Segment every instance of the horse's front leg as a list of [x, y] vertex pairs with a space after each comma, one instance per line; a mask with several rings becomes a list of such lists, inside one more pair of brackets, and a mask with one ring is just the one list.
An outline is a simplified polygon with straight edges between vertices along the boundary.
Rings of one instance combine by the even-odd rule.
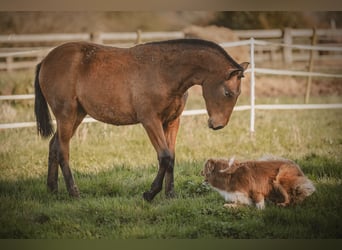
[[175, 144], [180, 122], [180, 118], [178, 116], [178, 118], [165, 126], [164, 127], [164, 131], [169, 150], [170, 150], [171, 156], [171, 162], [166, 170], [165, 177], [165, 193], [167, 197], [174, 197], [175, 193], [174, 192], [174, 172], [175, 152]]
[[142, 123], [157, 153], [159, 164], [159, 169], [157, 175], [154, 180], [149, 191], [146, 191], [143, 195], [144, 199], [148, 201], [152, 201], [156, 194], [158, 194], [162, 189], [163, 182], [165, 173], [168, 169], [173, 168], [173, 163], [174, 161], [171, 154], [167, 144], [162, 125], [160, 121], [151, 119], [148, 123]]

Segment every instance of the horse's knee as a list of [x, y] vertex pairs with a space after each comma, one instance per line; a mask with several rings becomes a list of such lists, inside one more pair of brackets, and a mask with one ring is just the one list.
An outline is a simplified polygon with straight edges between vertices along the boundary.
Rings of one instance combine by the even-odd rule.
[[160, 168], [164, 168], [168, 173], [173, 173], [174, 162], [174, 158], [169, 151], [165, 150], [158, 156]]
[[169, 150], [163, 150], [162, 152], [158, 154], [158, 159], [160, 163], [160, 164], [167, 163], [171, 160], [171, 152], [170, 154]]

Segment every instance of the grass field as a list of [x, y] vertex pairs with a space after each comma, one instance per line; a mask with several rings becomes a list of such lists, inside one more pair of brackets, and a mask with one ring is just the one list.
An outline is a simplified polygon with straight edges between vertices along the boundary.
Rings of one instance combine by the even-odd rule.
[[[145, 238], [278, 238], [290, 239], [299, 238], [342, 238], [342, 110], [305, 110], [301, 111], [257, 111], [256, 120], [256, 133], [252, 139], [249, 133], [249, 111], [234, 112], [227, 127], [217, 132], [207, 129], [207, 115], [182, 117], [180, 129], [177, 140], [175, 178], [176, 197], [168, 200], [162, 192], [149, 204], [142, 199], [142, 193], [148, 189], [157, 172], [157, 162], [156, 155], [141, 125], [120, 127], [111, 126], [100, 123], [82, 124], [71, 144], [71, 165], [76, 182], [81, 192], [81, 198], [76, 200], [69, 198], [61, 175], [59, 179], [59, 193], [55, 195], [48, 193], [46, 187], [48, 140], [43, 140], [38, 137], [34, 128], [0, 130], [0, 238], [89, 239], [99, 238], [110, 239]], [[300, 205], [285, 208], [281, 208], [268, 203], [265, 210], [259, 211], [254, 208], [227, 209], [223, 207], [224, 201], [219, 194], [202, 184], [204, 178], [199, 174], [206, 159], [210, 157], [228, 157], [235, 155], [237, 159], [256, 159], [266, 154], [293, 159], [300, 165], [305, 173], [315, 184], [317, 191]], [[33, 110], [31, 100], [23, 103], [1, 103], [0, 122], [33, 121]], [[200, 108], [202, 104], [200, 96], [195, 94], [190, 97], [188, 108]], [[336, 102], [340, 97], [315, 97], [314, 102]], [[271, 103], [273, 98], [264, 98], [257, 101]], [[283, 98], [276, 102], [291, 102], [288, 98]], [[247, 98], [242, 98], [239, 103], [248, 102]]]

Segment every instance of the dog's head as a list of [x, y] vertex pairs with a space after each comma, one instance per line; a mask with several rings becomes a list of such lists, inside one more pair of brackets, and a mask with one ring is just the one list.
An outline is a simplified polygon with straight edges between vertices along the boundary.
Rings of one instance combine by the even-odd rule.
[[233, 166], [234, 162], [234, 157], [229, 160], [219, 159], [208, 159], [204, 165], [204, 169], [201, 171], [201, 175], [204, 176], [205, 180], [203, 180], [207, 183], [212, 183], [213, 179], [214, 179], [220, 175], [226, 174], [230, 174], [229, 169]]
[[203, 181], [208, 182], [209, 180], [209, 179], [212, 175], [215, 169], [216, 165], [216, 163], [214, 159], [209, 159], [205, 162], [203, 170], [201, 171], [201, 175], [204, 176], [205, 180]]

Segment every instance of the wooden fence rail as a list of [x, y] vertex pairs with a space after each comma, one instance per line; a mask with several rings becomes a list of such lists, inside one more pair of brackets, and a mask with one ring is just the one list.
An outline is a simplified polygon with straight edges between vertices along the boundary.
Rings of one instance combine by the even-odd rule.
[[[34, 67], [50, 49], [62, 43], [70, 41], [89, 41], [123, 47], [128, 47], [138, 43], [149, 41], [173, 39], [186, 37], [182, 31], [166, 32], [143, 32], [139, 30], [136, 32], [127, 32], [105, 33], [98, 32], [90, 33], [62, 34], [29, 34], [7, 35], [0, 35], [0, 70], [11, 70]], [[288, 44], [310, 44], [314, 33], [312, 29], [295, 29], [287, 28], [283, 30], [279, 29], [261, 30], [234, 30], [235, 34], [242, 40], [250, 39], [251, 37]], [[294, 61], [308, 60], [310, 56], [309, 52], [289, 47], [269, 46], [256, 46], [255, 51], [255, 61], [283, 61], [290, 64]], [[316, 29], [317, 45], [331, 46], [342, 46], [342, 29]], [[341, 56], [341, 52], [320, 53], [317, 58], [336, 58]]]

